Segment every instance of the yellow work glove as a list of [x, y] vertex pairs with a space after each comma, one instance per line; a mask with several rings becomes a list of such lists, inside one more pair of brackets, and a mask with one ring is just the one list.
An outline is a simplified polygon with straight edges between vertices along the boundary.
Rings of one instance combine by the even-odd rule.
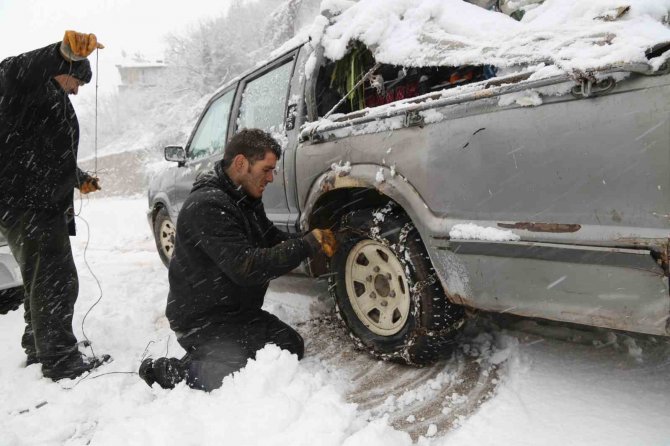
[[312, 233], [321, 246], [322, 250], [327, 257], [332, 257], [338, 247], [338, 243], [333, 232], [328, 229], [313, 229]]
[[80, 33], [72, 30], [66, 30], [60, 48], [61, 53], [66, 60], [71, 61], [77, 61], [85, 59], [97, 48], [101, 49], [105, 46], [98, 42], [95, 34]]
[[79, 188], [81, 194], [86, 194], [100, 190], [101, 188], [98, 183], [99, 179], [96, 177], [90, 177], [83, 181]]

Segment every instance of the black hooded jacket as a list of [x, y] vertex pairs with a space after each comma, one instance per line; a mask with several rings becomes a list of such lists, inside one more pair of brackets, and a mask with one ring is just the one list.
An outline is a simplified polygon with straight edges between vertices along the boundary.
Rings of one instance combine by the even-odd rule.
[[169, 281], [170, 285], [166, 313], [172, 329], [182, 337], [192, 330], [227, 321], [243, 321], [253, 316], [262, 306], [269, 281], [291, 271], [320, 248], [314, 237], [310, 233], [304, 237], [290, 235], [277, 228], [267, 219], [261, 199], [252, 199], [233, 183], [218, 163], [213, 171], [197, 181], [182, 207], [178, 218], [174, 253], [169, 266]]
[[67, 95], [53, 78], [60, 74], [70, 74], [86, 82], [91, 78], [89, 62], [85, 61], [68, 63], [59, 52], [59, 42], [46, 47], [5, 59], [0, 64], [0, 204], [11, 207], [64, 211], [72, 206], [73, 192], [88, 176], [78, 169], [76, 162], [79, 138], [79, 125], [74, 109]]

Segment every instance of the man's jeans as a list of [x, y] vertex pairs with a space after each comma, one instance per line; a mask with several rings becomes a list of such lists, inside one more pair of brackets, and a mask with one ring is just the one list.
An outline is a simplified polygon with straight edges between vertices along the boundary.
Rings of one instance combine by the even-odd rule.
[[263, 348], [267, 344], [274, 344], [296, 355], [301, 360], [304, 354], [304, 342], [301, 336], [292, 328], [273, 315], [262, 310], [258, 310], [252, 317], [245, 321], [227, 323], [208, 326], [199, 330], [189, 332], [188, 336], [183, 336], [177, 340], [187, 352], [186, 356], [181, 360], [187, 371], [187, 382], [190, 387], [207, 391], [213, 390], [220, 387], [224, 377], [244, 367], [249, 358], [255, 358], [256, 351]]
[[77, 349], [77, 341], [72, 329], [73, 310], [78, 293], [78, 279], [70, 244], [67, 218], [63, 212], [11, 208], [0, 205], [0, 231], [7, 240], [11, 251], [20, 267], [25, 288], [24, 315], [26, 326], [22, 341], [22, 345], [28, 356], [35, 358], [44, 363], [52, 362], [73, 354]]

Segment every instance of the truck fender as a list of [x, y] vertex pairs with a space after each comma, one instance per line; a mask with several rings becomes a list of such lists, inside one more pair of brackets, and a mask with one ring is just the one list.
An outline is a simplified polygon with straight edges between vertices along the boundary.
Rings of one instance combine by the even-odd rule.
[[324, 172], [315, 179], [305, 200], [300, 220], [301, 229], [309, 229], [309, 219], [318, 200], [334, 190], [349, 188], [361, 188], [374, 189], [397, 203], [410, 218], [420, 234], [437, 274], [449, 300], [460, 305], [472, 300], [472, 295], [468, 270], [457, 254], [445, 249], [436, 249], [432, 243], [434, 235], [444, 232], [440, 229], [446, 226], [446, 221], [433, 213], [413, 185], [402, 175], [391, 171], [389, 167], [376, 164], [355, 164], [348, 170], [331, 170]]

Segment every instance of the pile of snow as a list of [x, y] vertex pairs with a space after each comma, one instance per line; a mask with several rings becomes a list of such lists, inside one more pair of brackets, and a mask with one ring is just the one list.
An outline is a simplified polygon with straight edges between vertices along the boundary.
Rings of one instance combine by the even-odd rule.
[[520, 240], [520, 236], [508, 230], [503, 230], [496, 228], [479, 226], [472, 223], [468, 223], [466, 224], [457, 224], [452, 227], [449, 233], [450, 239], [463, 240], [499, 241], [516, 241]]
[[[360, 41], [370, 49], [378, 62], [403, 66], [444, 66], [489, 65], [496, 67], [500, 76], [526, 71], [532, 72], [529, 81], [568, 75], [574, 77], [595, 70], [623, 64], [642, 63], [655, 70], [670, 58], [670, 51], [648, 60], [646, 52], [658, 44], [670, 43], [670, 29], [667, 22], [670, 15], [670, 0], [600, 0], [587, 2], [576, 0], [548, 0], [527, 10], [520, 22], [502, 13], [486, 9], [461, 0], [324, 0], [321, 6], [323, 15], [316, 18], [311, 27], [283, 46], [283, 51], [309, 38], [314, 46], [322, 45], [325, 58], [338, 60], [344, 57], [353, 41]], [[303, 125], [303, 136], [328, 127], [329, 137], [336, 138], [395, 130], [405, 126], [404, 117], [398, 115], [403, 109], [415, 106], [413, 98], [374, 108], [368, 114], [382, 119], [355, 126], [338, 125], [341, 114]], [[517, 105], [530, 107], [542, 104], [542, 96], [563, 95], [574, 86], [574, 82], [564, 82], [556, 85], [500, 96], [499, 106]], [[466, 84], [440, 92], [442, 99], [473, 92], [476, 84]], [[446, 117], [435, 109], [420, 112], [426, 123], [440, 122]], [[306, 63], [306, 76], [312, 75], [317, 61], [316, 51]], [[626, 77], [628, 73], [616, 73], [612, 76], [618, 81]], [[524, 2], [510, 2], [509, 6], [523, 6]]]
[[670, 41], [670, 30], [665, 23], [670, 9], [670, 0], [548, 0], [525, 14], [521, 23], [502, 13], [487, 10], [460, 0], [361, 0], [357, 2], [345, 0], [324, 0], [321, 7], [325, 14], [338, 14], [329, 20], [322, 16], [315, 21], [311, 30], [312, 41], [322, 43], [326, 57], [332, 60], [341, 59], [347, 52], [349, 43], [354, 40], [360, 41], [370, 48], [378, 62], [406, 66], [449, 66], [490, 64], [499, 67], [540, 64], [556, 65], [565, 70], [583, 70], [626, 62], [647, 62], [645, 51], [657, 43]]
[[[144, 404], [124, 408], [103, 418], [101, 427], [96, 433], [93, 440], [106, 444], [133, 442], [144, 444], [214, 444], [222, 441], [228, 444], [264, 444], [287, 445], [308, 444], [341, 445], [349, 435], [365, 426], [357, 422], [355, 405], [344, 403], [340, 394], [331, 386], [325, 384], [321, 375], [311, 373], [299, 367], [297, 357], [274, 346], [268, 346], [257, 353], [257, 360], [250, 360], [245, 370], [225, 378], [222, 387], [209, 394], [192, 390], [182, 384], [172, 391], [156, 390], [154, 397]], [[156, 426], [164, 427], [157, 431]]]

